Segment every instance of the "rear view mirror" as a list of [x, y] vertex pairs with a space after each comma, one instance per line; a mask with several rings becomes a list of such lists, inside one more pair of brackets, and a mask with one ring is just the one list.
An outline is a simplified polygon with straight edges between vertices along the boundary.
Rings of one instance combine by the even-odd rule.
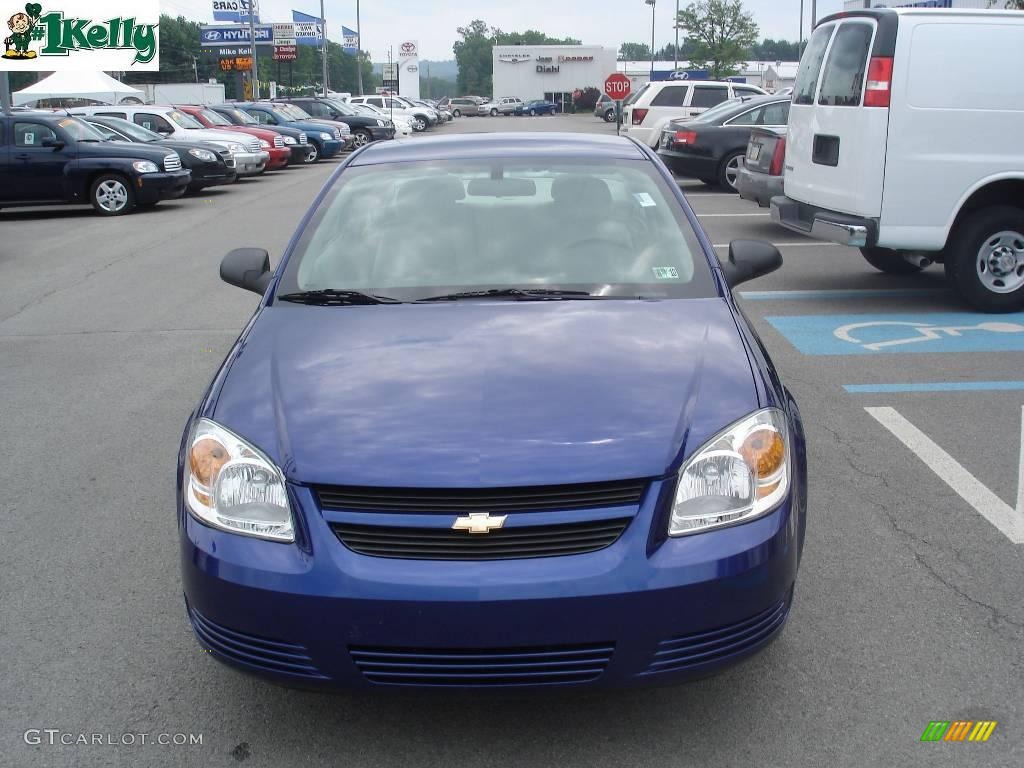
[[269, 255], [266, 250], [257, 248], [239, 248], [229, 252], [223, 259], [220, 266], [220, 278], [229, 284], [263, 295], [271, 280], [273, 274], [270, 270]]
[[722, 264], [723, 270], [726, 280], [730, 287], [734, 287], [742, 283], [770, 273], [780, 268], [783, 262], [782, 255], [775, 246], [767, 242], [752, 240], [733, 240], [729, 246], [728, 260]]

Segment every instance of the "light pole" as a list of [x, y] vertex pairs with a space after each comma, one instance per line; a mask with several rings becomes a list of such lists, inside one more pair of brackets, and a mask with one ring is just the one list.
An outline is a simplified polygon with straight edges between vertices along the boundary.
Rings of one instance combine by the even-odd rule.
[[328, 42], [324, 6], [324, 0], [320, 0], [320, 7], [321, 14], [320, 21], [322, 36], [322, 69], [323, 95], [326, 99], [328, 92]]
[[645, 0], [645, 4], [651, 5], [652, 11], [651, 42], [651, 62], [650, 79], [654, 81], [655, 59], [655, 18], [656, 0]]
[[804, 23], [804, 0], [800, 0], [800, 22], [798, 42], [798, 55], [802, 55]]
[[255, 15], [258, 9], [257, 3], [253, 0], [250, 0], [249, 7], [249, 20], [250, 38], [252, 50], [252, 66], [251, 70], [252, 84], [252, 97], [255, 102], [259, 100], [258, 58], [257, 53], [255, 23]]
[[672, 71], [678, 70], [679, 58], [679, 0], [676, 0], [676, 5], [674, 23], [675, 34], [674, 51], [674, 70]]

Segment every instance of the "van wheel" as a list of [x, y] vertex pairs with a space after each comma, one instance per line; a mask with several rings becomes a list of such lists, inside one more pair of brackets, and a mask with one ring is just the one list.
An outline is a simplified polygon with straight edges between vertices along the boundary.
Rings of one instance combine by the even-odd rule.
[[720, 166], [717, 182], [719, 186], [727, 191], [736, 191], [737, 187], [737, 181], [741, 159], [745, 156], [745, 152], [741, 151], [728, 155], [722, 162]]
[[1024, 309], [1024, 210], [1009, 206], [995, 206], [971, 212], [958, 226], [947, 247], [945, 264], [947, 281], [968, 304], [979, 311], [994, 313], [1012, 312]]
[[97, 178], [93, 183], [90, 190], [90, 202], [98, 214], [106, 216], [115, 216], [130, 213], [134, 205], [134, 194], [131, 185], [126, 178], [118, 174], [104, 174]]
[[883, 272], [895, 275], [913, 275], [921, 271], [922, 267], [911, 263], [904, 259], [898, 251], [890, 249], [877, 247], [859, 248], [863, 256], [870, 265]]

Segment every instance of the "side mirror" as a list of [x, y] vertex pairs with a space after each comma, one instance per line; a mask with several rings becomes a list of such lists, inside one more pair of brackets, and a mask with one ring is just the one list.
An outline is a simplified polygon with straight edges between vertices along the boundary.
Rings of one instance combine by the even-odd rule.
[[65, 147], [65, 142], [54, 138], [43, 138], [41, 144], [41, 146], [45, 148], [51, 148], [55, 151], [59, 151]]
[[774, 245], [763, 241], [749, 240], [734, 240], [730, 242], [728, 260], [722, 264], [723, 270], [726, 280], [730, 287], [734, 287], [740, 284], [773, 272], [781, 267], [783, 263], [782, 255]]
[[221, 279], [232, 285], [263, 295], [272, 278], [272, 273], [270, 269], [269, 254], [266, 250], [257, 248], [240, 248], [230, 251], [223, 259], [220, 266], [220, 273]]

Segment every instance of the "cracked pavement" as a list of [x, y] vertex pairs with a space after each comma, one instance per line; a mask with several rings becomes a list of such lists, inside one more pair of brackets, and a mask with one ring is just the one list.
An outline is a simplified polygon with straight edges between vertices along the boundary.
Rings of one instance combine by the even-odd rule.
[[[1020, 353], [804, 357], [763, 318], [768, 315], [961, 310], [948, 296], [854, 301], [742, 301], [745, 310], [803, 411], [809, 448], [810, 502], [806, 548], [789, 625], [765, 653], [717, 677], [682, 687], [581, 696], [521, 697], [326, 696], [282, 689], [228, 670], [201, 653], [187, 626], [181, 597], [173, 499], [175, 457], [182, 425], [256, 303], [256, 297], [219, 282], [218, 261], [230, 248], [255, 244], [279, 256], [296, 223], [335, 163], [294, 169], [118, 219], [99, 219], [83, 208], [0, 211], [0, 425], [5, 457], [0, 466], [0, 681], [0, 765], [21, 766], [502, 766], [939, 766], [1024, 764], [1024, 547], [1014, 546], [863, 409], [892, 405], [1009, 504], [1017, 497], [1021, 392], [847, 395], [843, 383], [1020, 378], [1024, 357]], [[813, 245], [783, 249], [785, 267], [743, 289], [769, 290], [944, 287], [939, 268], [910, 279], [880, 275], [851, 250]], [[78, 733], [203, 733], [203, 745], [187, 747], [28, 746], [21, 735], [31, 727]], [[580, 117], [459, 120], [444, 132], [488, 130], [614, 130], [594, 118]], [[991, 719], [1000, 723], [987, 744], [923, 744], [918, 740], [930, 720]], [[703, 221], [714, 244], [741, 237], [795, 242], [764, 217], [718, 217]], [[753, 204], [686, 183], [697, 214], [757, 213]]]

